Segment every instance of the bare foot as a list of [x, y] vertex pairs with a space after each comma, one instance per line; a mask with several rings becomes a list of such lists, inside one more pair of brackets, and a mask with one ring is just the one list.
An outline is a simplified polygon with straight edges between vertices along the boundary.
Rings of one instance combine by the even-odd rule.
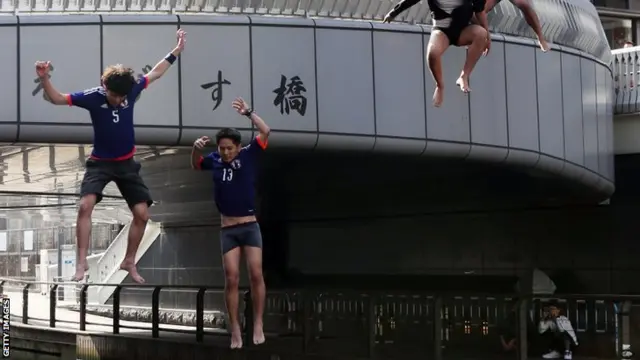
[[433, 104], [435, 107], [439, 107], [442, 105], [443, 99], [443, 95], [444, 89], [441, 87], [436, 86], [433, 97]]
[[468, 77], [464, 75], [462, 75], [457, 79], [456, 84], [456, 85], [460, 87], [461, 91], [462, 91], [465, 93], [467, 93], [471, 91], [471, 90], [468, 83]]
[[543, 39], [539, 39], [539, 45], [541, 49], [543, 52], [547, 52], [550, 48], [547, 42]]
[[71, 281], [79, 282], [80, 281], [84, 280], [86, 271], [89, 269], [87, 264], [79, 263], [76, 267], [76, 271], [74, 275], [72, 276]]
[[239, 324], [235, 325], [232, 325], [231, 337], [231, 341], [230, 348], [233, 349], [241, 349], [243, 345], [242, 336], [240, 326]]
[[255, 345], [259, 345], [264, 343], [265, 341], [265, 336], [263, 330], [263, 325], [259, 323], [254, 323], [253, 338], [253, 342]]
[[130, 274], [133, 281], [137, 283], [142, 284], [145, 282], [144, 278], [139, 274], [135, 265], [136, 264], [130, 263], [132, 262], [122, 261], [124, 262], [120, 265], [120, 269], [126, 271]]

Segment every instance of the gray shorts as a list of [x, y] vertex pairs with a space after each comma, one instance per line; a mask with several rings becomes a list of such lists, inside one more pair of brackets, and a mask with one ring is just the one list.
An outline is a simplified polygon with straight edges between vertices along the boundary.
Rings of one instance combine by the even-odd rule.
[[141, 165], [132, 158], [124, 161], [109, 161], [89, 159], [86, 163], [86, 171], [82, 180], [80, 192], [82, 196], [90, 194], [96, 194], [96, 204], [101, 201], [103, 196], [102, 193], [107, 184], [113, 181], [116, 185], [130, 208], [132, 208], [139, 203], [146, 203], [149, 207], [153, 202], [149, 190], [139, 174]]
[[229, 251], [237, 247], [255, 247], [262, 248], [262, 238], [260, 228], [258, 222], [250, 222], [221, 228], [220, 233], [221, 247], [223, 256]]

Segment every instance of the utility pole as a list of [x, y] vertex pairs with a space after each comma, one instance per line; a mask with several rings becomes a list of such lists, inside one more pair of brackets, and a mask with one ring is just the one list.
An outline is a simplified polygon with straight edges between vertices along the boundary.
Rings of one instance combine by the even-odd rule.
[[[58, 219], [58, 225], [54, 235], [57, 237], [57, 278], [60, 283], [62, 280], [62, 244], [64, 240], [64, 228], [62, 204], [62, 198], [60, 193], [62, 192], [63, 188], [62, 184], [56, 182], [55, 186], [58, 193], [57, 199]], [[58, 287], [58, 300], [64, 300], [64, 292]]]

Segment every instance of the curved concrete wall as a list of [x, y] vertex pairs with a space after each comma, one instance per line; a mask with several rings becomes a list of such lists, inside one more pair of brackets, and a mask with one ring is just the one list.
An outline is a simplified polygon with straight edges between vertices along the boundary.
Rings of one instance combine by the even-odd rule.
[[[607, 66], [587, 54], [559, 46], [546, 55], [537, 50], [534, 41], [495, 35], [491, 55], [480, 60], [470, 82], [474, 91], [466, 97], [453, 85], [464, 60], [464, 49], [452, 48], [445, 54], [446, 104], [439, 110], [431, 106], [433, 82], [425, 66], [424, 53], [430, 31], [429, 27], [341, 21], [237, 16], [33, 16], [1, 18], [0, 39], [4, 49], [18, 49], [0, 55], [5, 66], [0, 69], [5, 82], [1, 105], [0, 141], [90, 143], [92, 132], [86, 111], [53, 106], [42, 100], [32, 65], [37, 59], [50, 59], [54, 66], [52, 77], [58, 89], [68, 93], [97, 85], [104, 64], [126, 63], [143, 73], [174, 45], [176, 27], [184, 27], [189, 33], [188, 48], [178, 65], [143, 94], [136, 111], [137, 137], [139, 144], [190, 145], [194, 138], [220, 127], [235, 126], [250, 134], [249, 122], [235, 114], [229, 105], [235, 95], [247, 98], [274, 129], [271, 146], [313, 149], [333, 149], [399, 153], [417, 156], [452, 156], [541, 169], [581, 182], [609, 194], [613, 189], [611, 74]], [[278, 91], [285, 89], [284, 102], [278, 102]], [[10, 80], [15, 77], [18, 83], [15, 92]]]
[[[217, 0], [159, 1], [137, 0], [101, 1], [68, 0], [63, 2], [52, 2], [48, 0], [34, 0], [3, 4], [2, 10], [6, 13], [39, 14], [115, 13], [140, 13], [165, 15], [169, 12], [175, 14], [209, 14], [213, 13], [227, 15], [233, 14], [310, 17], [315, 18], [338, 18], [343, 19], [381, 21], [389, 10], [396, 4], [396, 0], [314, 0], [291, 2], [286, 2], [271, 0]], [[542, 29], [546, 39], [554, 43], [574, 48], [591, 54], [606, 62], [611, 56], [607, 39], [593, 3], [588, 0], [536, 0], [531, 3], [541, 21]], [[520, 11], [509, 1], [501, 1], [489, 14], [489, 26], [492, 32], [521, 37], [533, 37], [534, 35]], [[414, 24], [432, 24], [431, 16], [427, 1], [423, 1], [398, 16], [394, 21]]]

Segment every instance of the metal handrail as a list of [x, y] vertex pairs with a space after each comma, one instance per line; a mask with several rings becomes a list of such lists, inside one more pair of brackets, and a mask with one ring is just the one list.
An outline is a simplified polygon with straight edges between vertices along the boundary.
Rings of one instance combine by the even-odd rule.
[[[317, 18], [380, 22], [399, 0], [28, 0], [0, 0], [0, 13], [19, 15], [57, 15], [64, 14], [105, 15], [176, 15], [177, 22], [188, 22], [191, 15], [250, 15], [280, 17]], [[595, 7], [587, 0], [537, 0], [535, 6], [541, 23], [545, 24], [543, 31], [546, 39], [553, 44], [570, 47], [587, 53], [608, 64], [611, 56], [608, 42]], [[519, 11], [510, 2], [500, 2], [489, 15], [489, 29], [494, 32], [517, 37], [535, 38]], [[423, 0], [395, 18], [394, 23], [430, 25], [432, 21], [428, 1]], [[98, 21], [96, 16], [92, 18], [87, 17], [90, 22]], [[20, 26], [20, 21], [16, 21], [16, 26]]]
[[[159, 338], [160, 325], [159, 296], [162, 289], [175, 289], [197, 290], [196, 301], [196, 342], [202, 342], [204, 335], [204, 296], [207, 291], [223, 292], [225, 288], [218, 286], [170, 285], [148, 284], [119, 284], [97, 283], [57, 282], [29, 281], [14, 279], [0, 278], [0, 294], [3, 294], [5, 284], [9, 283], [22, 285], [22, 324], [28, 324], [29, 292], [32, 285], [50, 285], [49, 300], [49, 327], [56, 328], [57, 289], [61, 286], [80, 286], [79, 313], [79, 331], [86, 331], [87, 299], [87, 292], [90, 286], [112, 286], [116, 288], [113, 294], [113, 319], [112, 330], [113, 334], [119, 334], [121, 326], [120, 321], [120, 293], [123, 288], [153, 289], [152, 296], [152, 338]], [[245, 304], [244, 312], [246, 321], [245, 326], [247, 338], [252, 333], [251, 308], [251, 297], [246, 288], [241, 288], [240, 291], [246, 291], [244, 296]]]
[[627, 114], [640, 112], [640, 93], [638, 89], [640, 78], [640, 45], [635, 47], [612, 50], [612, 58], [611, 65], [613, 80], [613, 87], [615, 99], [614, 106], [614, 112], [617, 114]]
[[[0, 12], [19, 14], [24, 13], [93, 13], [97, 12], [134, 14], [139, 13], [155, 13], [160, 14], [191, 13], [246, 14], [288, 16], [309, 16], [375, 20], [380, 20], [395, 4], [394, 0], [326, 0], [322, 1], [306, 0], [156, 0], [35, 0], [28, 1], [11, 0], [0, 0]], [[399, 16], [397, 21], [419, 22], [424, 21], [430, 16], [426, 2], [415, 6], [412, 10]]]
[[[113, 296], [113, 313], [112, 334], [119, 334], [121, 328], [149, 329], [120, 325], [120, 292], [124, 288], [152, 289], [151, 324], [151, 334], [153, 338], [159, 338], [160, 330], [193, 334], [193, 331], [160, 328], [160, 319], [159, 296], [162, 289], [197, 290], [196, 301], [196, 342], [202, 343], [204, 338], [204, 293], [209, 290], [220, 292], [224, 289], [220, 286], [144, 284], [116, 284], [63, 282], [59, 283], [0, 278], [0, 294], [2, 294], [6, 284], [17, 284], [22, 286], [22, 323], [28, 324], [29, 292], [32, 285], [50, 285], [49, 302], [49, 327], [56, 327], [56, 322], [70, 322], [56, 319], [57, 291], [59, 286], [80, 286], [80, 311], [79, 330], [86, 331], [87, 321], [87, 289], [92, 286], [116, 286]], [[524, 294], [497, 294], [452, 292], [415, 291], [403, 291], [403, 294], [419, 295], [432, 306], [432, 311], [425, 315], [432, 328], [434, 360], [442, 360], [442, 345], [444, 340], [441, 336], [443, 329], [451, 327], [451, 320], [444, 315], [447, 305], [443, 302], [463, 298], [484, 302], [491, 299], [517, 300], [519, 315], [518, 326], [516, 331], [520, 339], [526, 339], [527, 325], [523, 320], [529, 316], [530, 309], [529, 304], [544, 299], [558, 299], [583, 303], [587, 300], [596, 302], [609, 301], [628, 303], [640, 303], [640, 294], [560, 294], [546, 295]], [[358, 294], [358, 300], [362, 305], [359, 313], [366, 322], [366, 336], [368, 343], [366, 351], [370, 359], [374, 354], [378, 335], [376, 328], [383, 316], [389, 316], [378, 311], [386, 304], [379, 296], [388, 297], [396, 292], [382, 291], [360, 291], [352, 289], [331, 289], [310, 287], [302, 289], [269, 291], [269, 294], [289, 294], [293, 291], [300, 297], [296, 300], [301, 306], [293, 311], [301, 324], [301, 331], [294, 334], [301, 337], [303, 351], [306, 355], [316, 327], [314, 321], [321, 321], [324, 309], [320, 309], [316, 306], [323, 303], [325, 296], [317, 296], [321, 294], [350, 296]], [[251, 344], [253, 317], [250, 293], [243, 287], [245, 304], [244, 313], [244, 338], [247, 344]], [[615, 316], [621, 317], [630, 316], [628, 312], [616, 312]]]

